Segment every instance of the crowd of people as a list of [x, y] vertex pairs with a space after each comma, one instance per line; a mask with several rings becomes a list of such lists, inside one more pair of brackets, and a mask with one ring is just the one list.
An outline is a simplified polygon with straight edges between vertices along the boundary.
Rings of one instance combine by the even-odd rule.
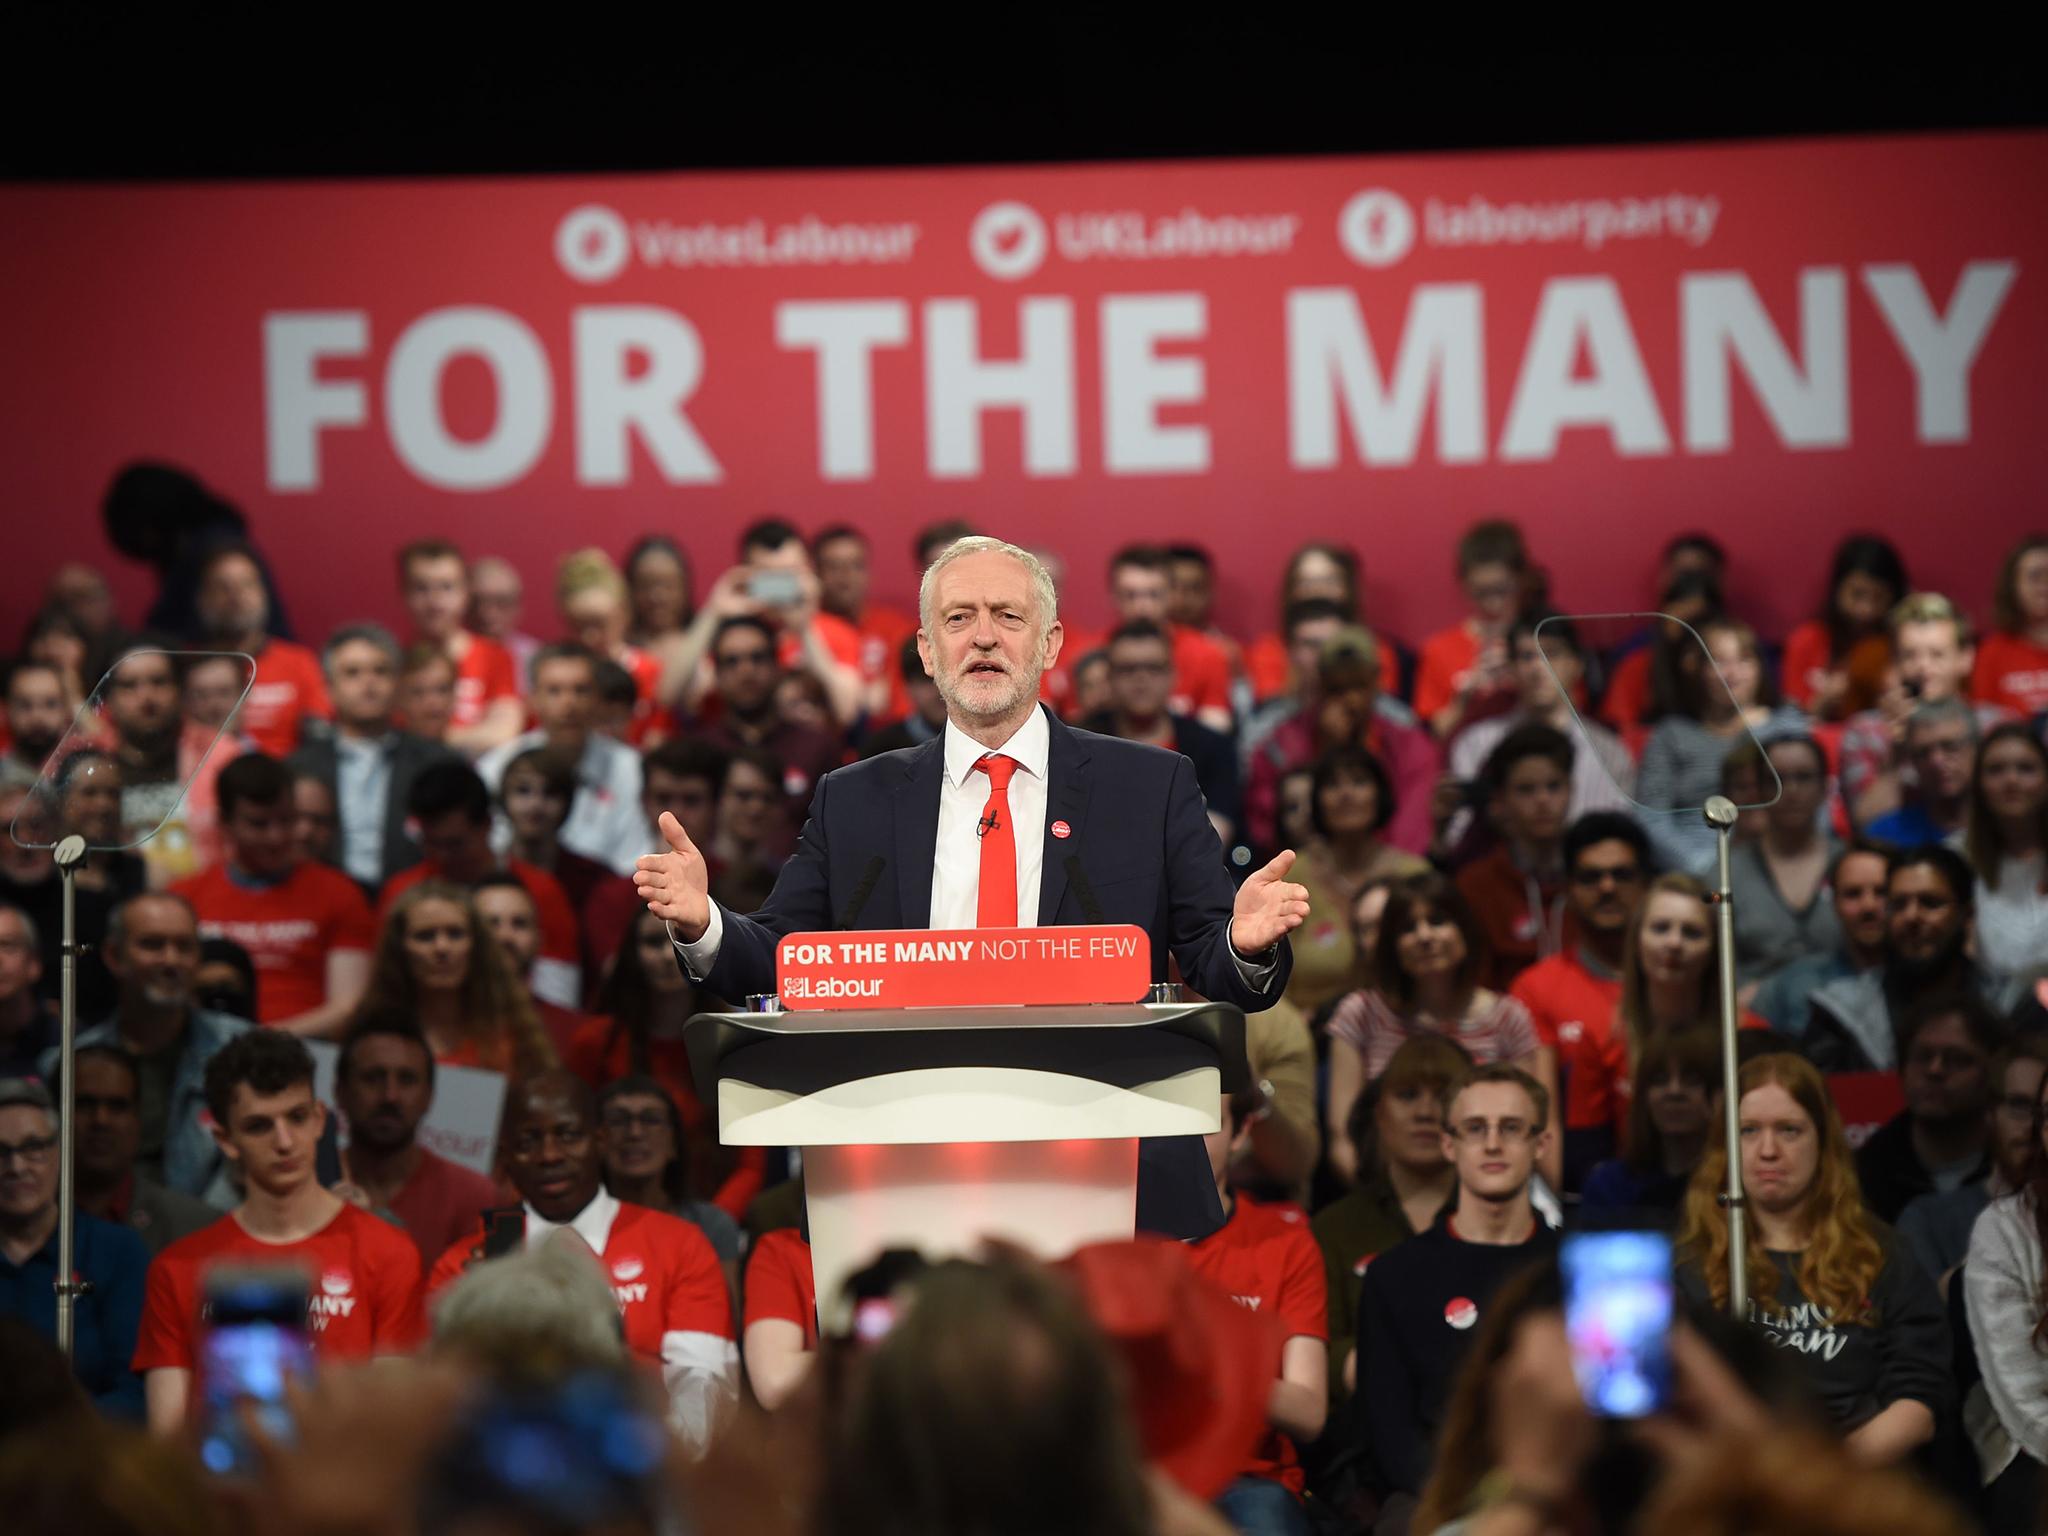
[[[708, 586], [669, 537], [564, 554], [543, 620], [507, 561], [429, 537], [395, 552], [403, 634], [366, 621], [295, 639], [282, 594], [312, 574], [277, 568], [232, 511], [195, 485], [141, 469], [117, 481], [108, 520], [157, 515], [162, 591], [133, 628], [91, 565], [63, 566], [6, 670], [0, 787], [0, 1328], [25, 1398], [0, 1439], [0, 1500], [120, 1498], [125, 1476], [204, 1529], [210, 1495], [124, 1421], [185, 1446], [222, 1412], [203, 1321], [211, 1275], [254, 1263], [302, 1266], [318, 1378], [295, 1394], [296, 1438], [264, 1435], [236, 1495], [303, 1528], [414, 1530], [437, 1498], [474, 1497], [510, 1530], [700, 1529], [860, 1531], [1617, 1531], [1654, 1513], [1686, 1530], [2041, 1531], [2048, 1401], [2048, 535], [2020, 539], [1981, 592], [1924, 592], [1883, 538], [1847, 537], [1799, 629], [1761, 638], [1713, 538], [1672, 538], [1648, 598], [1668, 618], [1624, 637], [1580, 632], [1512, 522], [1478, 522], [1457, 544], [1464, 616], [1413, 646], [1372, 623], [1356, 551], [1318, 542], [1289, 560], [1269, 632], [1231, 635], [1212, 616], [1217, 556], [1195, 545], [1122, 549], [1105, 574], [1114, 628], [1068, 626], [1040, 697], [1066, 723], [1186, 756], [1233, 880], [1289, 849], [1308, 901], [1284, 998], [1247, 1022], [1252, 1090], [1226, 1100], [1208, 1151], [1226, 1224], [1191, 1244], [1107, 1245], [1047, 1270], [1017, 1252], [931, 1264], [900, 1254], [860, 1277], [893, 1327], [818, 1314], [795, 1154], [724, 1147], [681, 1031], [713, 998], [631, 877], [672, 812], [729, 911], [759, 908], [794, 848], [819, 781], [844, 763], [933, 741], [948, 719], [913, 616], [870, 600], [873, 551], [860, 529], [754, 522]], [[1668, 1230], [1690, 1322], [1673, 1335], [1678, 1405], [1635, 1439], [1584, 1411], [1559, 1319], [1559, 1233], [1603, 1222]], [[55, 1327], [61, 885], [51, 847], [75, 831], [94, 848], [77, 877], [76, 1339], [70, 1379], [35, 1353]], [[1724, 792], [1741, 807], [1732, 850], [1741, 1183], [1750, 1215], [1747, 1327], [1726, 1325], [1730, 1271], [1713, 834], [1693, 808]], [[499, 1074], [505, 1103], [489, 1157], [465, 1159], [431, 1133], [439, 1074]], [[97, 1414], [104, 1484], [49, 1435]], [[562, 1479], [543, 1488], [503, 1452], [547, 1437]], [[919, 533], [914, 570], [978, 530], [950, 522]], [[633, 1462], [618, 1425], [654, 1437]]]

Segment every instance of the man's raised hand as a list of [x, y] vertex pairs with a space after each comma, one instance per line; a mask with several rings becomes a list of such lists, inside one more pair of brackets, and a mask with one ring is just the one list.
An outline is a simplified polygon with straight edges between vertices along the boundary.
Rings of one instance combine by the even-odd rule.
[[1296, 857], [1292, 850], [1285, 850], [1249, 877], [1239, 889], [1234, 904], [1230, 940], [1236, 952], [1247, 958], [1256, 958], [1304, 921], [1309, 909], [1308, 892], [1302, 885], [1287, 882], [1285, 878]]
[[634, 876], [637, 893], [653, 914], [672, 924], [684, 942], [694, 942], [703, 936], [709, 924], [708, 870], [704, 859], [673, 812], [662, 811], [657, 826], [668, 851], [639, 857]]

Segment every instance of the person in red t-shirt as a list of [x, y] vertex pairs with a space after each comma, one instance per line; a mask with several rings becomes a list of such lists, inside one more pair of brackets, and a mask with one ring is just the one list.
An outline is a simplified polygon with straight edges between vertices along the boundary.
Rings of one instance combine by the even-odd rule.
[[410, 1020], [388, 1016], [363, 1019], [352, 1026], [341, 1047], [335, 1068], [334, 1095], [348, 1134], [348, 1144], [342, 1156], [344, 1185], [336, 1190], [367, 1210], [390, 1212], [418, 1248], [423, 1266], [434, 1262], [450, 1245], [478, 1229], [484, 1211], [496, 1202], [496, 1187], [489, 1178], [445, 1159], [418, 1142], [418, 1130], [433, 1101], [436, 1062], [424, 1037]]
[[171, 887], [194, 907], [204, 938], [228, 938], [247, 950], [257, 971], [257, 1021], [297, 1034], [323, 1038], [337, 1036], [361, 996], [369, 976], [374, 932], [369, 908], [358, 886], [340, 871], [299, 857], [294, 836], [293, 775], [282, 763], [262, 753], [246, 753], [222, 770], [217, 786], [226, 860]]
[[1175, 677], [1168, 707], [1172, 713], [1189, 715], [1212, 730], [1234, 732], [1236, 723], [1231, 698], [1231, 667], [1224, 650], [1198, 631], [1170, 622], [1171, 582], [1169, 561], [1164, 551], [1150, 546], [1128, 546], [1113, 556], [1109, 574], [1111, 594], [1121, 625], [1143, 619], [1167, 628], [1171, 638]]
[[1270, 1433], [1238, 1477], [1215, 1502], [1238, 1529], [1269, 1531], [1307, 1530], [1298, 1505], [1306, 1484], [1296, 1447], [1320, 1436], [1328, 1411], [1327, 1284], [1322, 1257], [1304, 1212], [1290, 1204], [1260, 1205], [1229, 1187], [1228, 1168], [1249, 1140], [1256, 1099], [1250, 1093], [1222, 1099], [1222, 1126], [1205, 1138], [1213, 1177], [1228, 1217], [1224, 1227], [1187, 1247], [1191, 1267], [1247, 1309], [1278, 1317], [1283, 1342], [1278, 1374], [1270, 1390], [1267, 1412]]
[[1415, 689], [1415, 711], [1446, 742], [1465, 725], [1512, 708], [1517, 694], [1507, 646], [1507, 630], [1521, 609], [1530, 565], [1521, 533], [1511, 521], [1491, 520], [1474, 524], [1459, 541], [1456, 558], [1457, 576], [1471, 611], [1456, 625], [1431, 636], [1423, 645]]
[[[624, 1338], [630, 1352], [660, 1370], [669, 1395], [672, 1420], [692, 1450], [702, 1451], [737, 1392], [738, 1362], [728, 1288], [713, 1249], [699, 1229], [675, 1216], [618, 1201], [603, 1189], [604, 1132], [590, 1087], [571, 1074], [556, 1069], [527, 1079], [508, 1100], [500, 1159], [522, 1202], [524, 1245], [530, 1248], [561, 1228], [574, 1230], [604, 1265], [622, 1316]], [[426, 1291], [430, 1297], [475, 1262], [487, 1261], [484, 1228], [444, 1252], [430, 1274]]]
[[320, 661], [310, 648], [269, 635], [270, 605], [263, 574], [252, 552], [238, 544], [215, 549], [201, 565], [195, 601], [202, 632], [198, 643], [214, 650], [245, 653], [255, 659], [255, 675], [236, 717], [237, 729], [261, 750], [277, 757], [287, 756], [300, 745], [305, 720], [333, 718]]
[[2021, 540], [2003, 560], [1994, 592], [1992, 629], [1979, 642], [1970, 692], [1974, 699], [2006, 708], [2026, 718], [2048, 710], [2048, 534], [2034, 533]]
[[472, 897], [480, 917], [505, 953], [532, 997], [537, 1014], [558, 1055], [566, 1059], [572, 1041], [589, 1020], [581, 1011], [564, 1007], [534, 993], [531, 982], [540, 963], [541, 932], [538, 910], [533, 894], [517, 876], [509, 872], [494, 872], [472, 887]]
[[604, 550], [589, 547], [564, 556], [558, 568], [556, 594], [558, 608], [566, 634], [598, 656], [616, 662], [634, 682], [634, 698], [624, 739], [638, 748], [661, 723], [663, 713], [658, 695], [662, 669], [657, 657], [629, 643], [630, 598], [624, 578]]
[[905, 640], [914, 635], [919, 625], [911, 615], [869, 600], [870, 583], [869, 548], [866, 536], [852, 525], [838, 524], [819, 531], [811, 540], [811, 555], [818, 575], [821, 611], [853, 625], [860, 639], [859, 661], [870, 729], [902, 719], [910, 712], [910, 701], [896, 662]]
[[743, 1352], [747, 1375], [755, 1396], [764, 1408], [773, 1410], [789, 1399], [806, 1377], [818, 1353], [818, 1327], [814, 1275], [809, 1244], [797, 1228], [782, 1228], [763, 1233], [756, 1241], [747, 1263], [744, 1288]]
[[1786, 638], [1781, 657], [1781, 690], [1786, 703], [1799, 708], [1821, 721], [1835, 721], [1872, 707], [1883, 688], [1890, 661], [1890, 641], [1885, 618], [1912, 589], [1903, 560], [1888, 540], [1873, 535], [1851, 534], [1838, 545], [1832, 563], [1821, 616], [1797, 626]]
[[314, 1064], [303, 1042], [289, 1035], [260, 1029], [235, 1038], [212, 1057], [205, 1073], [206, 1099], [222, 1154], [241, 1171], [246, 1191], [242, 1204], [217, 1222], [165, 1248], [151, 1264], [133, 1369], [143, 1374], [149, 1427], [159, 1434], [175, 1433], [185, 1421], [197, 1388], [203, 1393], [203, 1306], [209, 1273], [218, 1265], [302, 1267], [310, 1284], [309, 1335], [316, 1358], [349, 1360], [412, 1350], [423, 1338], [419, 1254], [404, 1233], [319, 1186], [314, 1165], [327, 1114], [313, 1093]]
[[1561, 847], [1572, 789], [1573, 743], [1557, 729], [1541, 723], [1520, 726], [1508, 733], [1488, 756], [1481, 775], [1499, 844], [1491, 853], [1462, 867], [1455, 881], [1485, 931], [1489, 952], [1489, 985], [1503, 991], [1528, 965], [1568, 948], [1576, 935], [1565, 895]]
[[1226, 656], [1234, 686], [1245, 678], [1245, 658], [1241, 644], [1215, 624], [1213, 612], [1215, 580], [1214, 559], [1206, 547], [1192, 543], [1173, 544], [1166, 547], [1170, 580], [1169, 615], [1173, 624], [1192, 630], [1215, 645]]
[[427, 539], [408, 544], [397, 556], [401, 594], [414, 628], [414, 641], [430, 645], [447, 655], [456, 670], [456, 690], [447, 743], [474, 758], [518, 735], [525, 724], [525, 708], [511, 654], [501, 645], [463, 627], [470, 598], [467, 568], [459, 548], [445, 540]]

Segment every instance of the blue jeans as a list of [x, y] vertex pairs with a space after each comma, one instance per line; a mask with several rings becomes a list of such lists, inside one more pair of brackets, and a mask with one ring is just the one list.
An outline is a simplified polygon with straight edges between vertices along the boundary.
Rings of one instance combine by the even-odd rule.
[[1214, 1501], [1215, 1507], [1242, 1536], [1311, 1536], [1310, 1527], [1304, 1510], [1293, 1494], [1282, 1484], [1265, 1478], [1246, 1476], [1237, 1479]]

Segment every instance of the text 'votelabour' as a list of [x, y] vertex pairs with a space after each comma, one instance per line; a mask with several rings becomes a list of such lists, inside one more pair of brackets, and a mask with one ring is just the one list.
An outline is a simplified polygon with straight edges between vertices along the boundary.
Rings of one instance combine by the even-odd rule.
[[785, 1006], [792, 1009], [959, 1007], [1040, 1004], [1129, 1003], [1143, 999], [1151, 982], [1149, 942], [1142, 929], [1131, 924], [1075, 927], [791, 934], [778, 948], [778, 986]]

